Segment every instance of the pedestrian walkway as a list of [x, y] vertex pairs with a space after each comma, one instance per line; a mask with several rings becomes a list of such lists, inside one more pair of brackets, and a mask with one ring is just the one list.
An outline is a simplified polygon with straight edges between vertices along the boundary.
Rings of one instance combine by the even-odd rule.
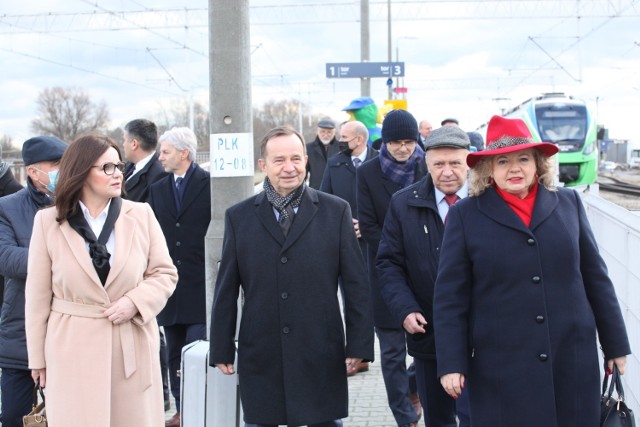
[[[343, 420], [344, 427], [394, 427], [397, 425], [388, 406], [385, 388], [379, 361], [379, 345], [376, 337], [375, 346], [375, 362], [369, 364], [369, 371], [356, 374], [355, 376], [349, 378], [349, 417]], [[172, 398], [172, 406], [170, 410], [166, 412], [166, 419], [169, 419], [175, 412], [175, 406]], [[410, 363], [410, 358], [406, 361]], [[424, 425], [419, 422], [419, 426]]]

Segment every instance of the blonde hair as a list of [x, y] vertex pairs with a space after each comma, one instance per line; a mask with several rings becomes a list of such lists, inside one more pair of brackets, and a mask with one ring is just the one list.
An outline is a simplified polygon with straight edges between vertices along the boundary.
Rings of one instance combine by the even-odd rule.
[[[470, 196], [480, 196], [485, 190], [493, 185], [493, 179], [491, 175], [493, 171], [493, 165], [492, 161], [495, 155], [489, 155], [481, 158], [471, 170], [468, 181], [469, 193]], [[538, 183], [542, 185], [549, 191], [558, 191], [555, 185], [554, 166], [554, 161], [548, 156], [535, 149], [534, 148], [533, 152], [536, 164], [536, 172], [538, 176]]]

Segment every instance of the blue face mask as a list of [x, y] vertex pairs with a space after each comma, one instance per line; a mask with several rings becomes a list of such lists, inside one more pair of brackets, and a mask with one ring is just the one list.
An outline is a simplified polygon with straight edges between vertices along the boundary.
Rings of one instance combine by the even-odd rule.
[[50, 171], [47, 173], [49, 180], [49, 184], [46, 184], [45, 187], [47, 190], [53, 194], [55, 193], [55, 188], [57, 183], [58, 175], [58, 170], [54, 170], [56, 171]]

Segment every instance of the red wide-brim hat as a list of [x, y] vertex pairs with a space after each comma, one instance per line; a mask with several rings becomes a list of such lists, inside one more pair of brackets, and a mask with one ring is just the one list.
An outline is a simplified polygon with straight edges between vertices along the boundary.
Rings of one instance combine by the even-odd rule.
[[488, 124], [486, 139], [486, 149], [482, 151], [469, 153], [466, 159], [468, 166], [473, 168], [483, 157], [509, 153], [524, 150], [531, 148], [535, 149], [547, 156], [555, 155], [559, 150], [556, 145], [548, 142], [535, 142], [528, 127], [522, 119], [510, 119], [499, 116], [493, 116]]

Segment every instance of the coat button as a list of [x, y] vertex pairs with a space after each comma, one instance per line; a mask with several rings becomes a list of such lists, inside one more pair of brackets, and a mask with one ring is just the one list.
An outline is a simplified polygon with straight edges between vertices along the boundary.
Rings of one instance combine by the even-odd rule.
[[175, 224], [175, 225], [178, 229], [181, 225], [179, 222]]
[[548, 355], [544, 353], [540, 354], [539, 353], [539, 357], [538, 355], [540, 361], [546, 361], [548, 359]]
[[288, 260], [286, 256], [282, 256], [280, 261], [284, 264], [287, 263]]
[[177, 266], [180, 266], [182, 264], [181, 260], [177, 260], [176, 263]]
[[536, 318], [536, 322], [539, 323], [543, 323], [544, 321], [544, 316], [540, 315], [539, 314]]
[[288, 334], [290, 332], [290, 328], [285, 326], [285, 327], [282, 328], [282, 331], [284, 334]]
[[286, 300], [288, 297], [288, 293], [286, 292], [282, 292], [281, 295], [281, 299]]
[[534, 284], [537, 284], [541, 282], [541, 280], [540, 276], [533, 276], [531, 279]]
[[535, 245], [535, 240], [533, 238], [529, 238], [527, 241], [528, 245], [533, 246]]
[[177, 247], [181, 246], [181, 242], [179, 241], [177, 241], [176, 244]]

